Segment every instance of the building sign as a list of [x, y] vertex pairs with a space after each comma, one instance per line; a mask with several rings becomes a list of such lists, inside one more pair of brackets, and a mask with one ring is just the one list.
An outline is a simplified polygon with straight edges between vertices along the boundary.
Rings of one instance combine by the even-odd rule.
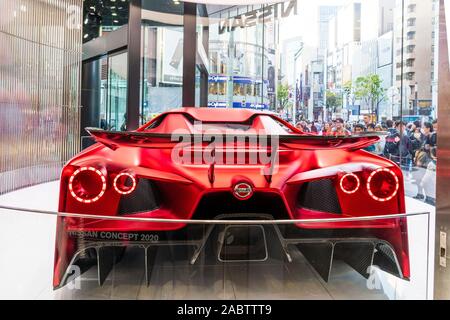
[[240, 108], [247, 109], [264, 110], [268, 110], [269, 108], [270, 107], [266, 104], [262, 103], [251, 103], [243, 101], [244, 102], [233, 102], [233, 108], [242, 109]]
[[227, 102], [217, 102], [213, 101], [215, 102], [208, 102], [208, 107], [213, 108], [227, 108]]
[[210, 75], [209, 78], [209, 82], [226, 82], [227, 80], [227, 76], [219, 75]]
[[419, 100], [418, 103], [418, 107], [421, 108], [431, 108], [432, 104], [432, 101], [430, 100]]
[[223, 34], [226, 32], [234, 31], [237, 28], [245, 28], [254, 26], [258, 23], [262, 24], [263, 23], [271, 22], [276, 19], [280, 18], [284, 18], [293, 15], [297, 15], [297, 0], [292, 0], [288, 2], [279, 3], [267, 6], [263, 6], [262, 8], [245, 13], [232, 18], [226, 19], [219, 22], [219, 34]]

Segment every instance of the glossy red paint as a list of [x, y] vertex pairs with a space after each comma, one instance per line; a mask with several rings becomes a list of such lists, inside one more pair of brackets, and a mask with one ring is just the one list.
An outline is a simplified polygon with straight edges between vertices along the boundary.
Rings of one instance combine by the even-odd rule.
[[[64, 167], [61, 177], [59, 212], [117, 216], [120, 199], [129, 195], [119, 193], [114, 187], [114, 179], [122, 172], [127, 172], [137, 179], [147, 179], [153, 181], [162, 196], [160, 206], [152, 211], [135, 213], [126, 216], [171, 219], [196, 219], [195, 214], [201, 200], [209, 195], [224, 193], [236, 196], [236, 187], [245, 183], [251, 187], [251, 192], [240, 200], [249, 201], [257, 194], [270, 195], [280, 199], [290, 219], [309, 219], [362, 217], [405, 213], [405, 206], [402, 171], [393, 162], [361, 150], [359, 150], [378, 141], [379, 137], [324, 137], [305, 134], [274, 115], [247, 110], [186, 108], [165, 113], [133, 132], [120, 133], [89, 129], [90, 133], [99, 143], [81, 152]], [[54, 286], [58, 287], [77, 246], [67, 234], [72, 231], [118, 231], [123, 232], [165, 230], [178, 230], [186, 226], [180, 223], [170, 223], [136, 222], [120, 220], [84, 219], [68, 217], [59, 217], [58, 222], [54, 277]], [[357, 222], [298, 224], [299, 229], [369, 229], [380, 238], [392, 244], [399, 258], [404, 277], [409, 278], [408, 241], [406, 231], [406, 220], [400, 219]], [[180, 152], [195, 160], [195, 155], [210, 151], [207, 143], [194, 140], [211, 127], [238, 135], [251, 129], [258, 130], [258, 135], [279, 135], [279, 144], [276, 149], [266, 145], [250, 145], [240, 141], [223, 141], [216, 143], [212, 155], [214, 161], [207, 163], [203, 160], [189, 164], [173, 162], [173, 150], [179, 145], [177, 140], [172, 140], [172, 134], [179, 132], [178, 137], [191, 138], [190, 143], [183, 143]], [[304, 183], [322, 179], [333, 179], [342, 214], [320, 212], [298, 207], [298, 195]], [[106, 174], [106, 188], [102, 197], [91, 203], [82, 203], [71, 195], [68, 185], [73, 174], [82, 167], [100, 168]], [[388, 168], [397, 178], [399, 183], [396, 195], [382, 203], [371, 196], [367, 183], [374, 171]], [[260, 163], [248, 164], [251, 155], [258, 155], [269, 150], [279, 163], [275, 171]], [[355, 175], [360, 183], [357, 190], [345, 191], [340, 186], [340, 179], [346, 174]], [[242, 156], [243, 161], [231, 164], [220, 163], [217, 159], [232, 148], [234, 157]], [[243, 194], [250, 190], [238, 188]], [[200, 128], [197, 122], [203, 122]]]

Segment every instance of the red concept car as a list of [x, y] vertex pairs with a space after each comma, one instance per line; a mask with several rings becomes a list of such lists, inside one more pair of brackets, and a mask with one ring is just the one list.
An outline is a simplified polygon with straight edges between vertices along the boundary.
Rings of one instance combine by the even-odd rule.
[[[287, 250], [288, 245], [295, 245], [324, 278], [328, 279], [332, 259], [342, 259], [364, 276], [368, 276], [367, 266], [373, 265], [404, 279], [410, 278], [406, 217], [395, 217], [405, 212], [405, 204], [402, 171], [395, 163], [362, 150], [380, 140], [378, 136], [327, 137], [305, 134], [281, 119], [269, 113], [248, 110], [226, 109], [185, 108], [163, 113], [134, 132], [114, 132], [91, 128], [86, 129], [97, 142], [67, 163], [61, 175], [59, 210], [62, 214], [58, 218], [54, 275], [54, 287], [58, 288], [68, 283], [75, 264], [83, 273], [89, 261], [97, 264], [101, 284], [114, 261], [108, 248], [126, 247], [137, 244], [147, 248], [162, 241], [173, 241], [175, 233], [189, 234], [189, 221], [212, 220], [239, 214], [240, 220], [247, 214], [252, 220], [257, 213], [276, 221], [297, 221], [282, 230], [282, 247]], [[325, 251], [332, 258], [319, 261]], [[136, 218], [163, 219], [151, 221], [140, 221]]]

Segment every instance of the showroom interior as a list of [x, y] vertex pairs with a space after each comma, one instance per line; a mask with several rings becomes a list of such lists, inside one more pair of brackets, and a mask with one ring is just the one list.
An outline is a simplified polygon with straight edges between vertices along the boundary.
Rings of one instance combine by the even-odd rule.
[[[449, 197], [450, 135], [450, 53], [448, 43], [450, 8], [449, 0], [250, 0], [246, 1], [182, 0], [1, 0], [0, 5], [0, 225], [0, 299], [208, 299], [445, 300], [450, 299]], [[194, 143], [181, 150], [182, 158], [189, 151], [189, 160], [205, 149], [205, 141], [195, 145], [198, 133], [219, 128], [228, 134], [249, 132], [256, 127], [277, 138], [252, 150], [250, 137], [242, 164], [220, 163], [230, 143], [212, 147], [211, 162], [176, 163], [173, 151], [180, 139], [194, 137]], [[261, 156], [263, 149], [277, 166], [251, 162], [251, 151]]]

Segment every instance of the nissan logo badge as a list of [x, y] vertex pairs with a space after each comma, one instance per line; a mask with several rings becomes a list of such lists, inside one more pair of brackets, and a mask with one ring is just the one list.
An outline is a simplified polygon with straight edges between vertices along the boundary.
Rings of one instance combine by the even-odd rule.
[[242, 182], [237, 184], [236, 184], [234, 188], [234, 194], [237, 199], [242, 200], [246, 200], [250, 198], [253, 194], [253, 190], [252, 186], [247, 183]]

